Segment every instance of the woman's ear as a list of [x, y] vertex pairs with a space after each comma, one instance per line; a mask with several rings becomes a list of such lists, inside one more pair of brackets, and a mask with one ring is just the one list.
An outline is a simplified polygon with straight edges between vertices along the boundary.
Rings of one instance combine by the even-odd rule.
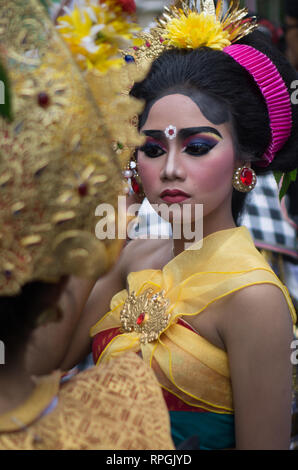
[[235, 168], [240, 168], [244, 167], [251, 168], [252, 162], [254, 159], [253, 155], [246, 153], [248, 154], [244, 154], [238, 155], [235, 161]]

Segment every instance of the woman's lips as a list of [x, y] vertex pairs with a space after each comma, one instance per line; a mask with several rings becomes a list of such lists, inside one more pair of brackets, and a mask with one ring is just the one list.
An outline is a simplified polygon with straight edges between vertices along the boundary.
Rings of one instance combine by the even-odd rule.
[[179, 190], [164, 190], [160, 195], [161, 199], [163, 199], [163, 201], [171, 203], [178, 203], [190, 198], [190, 195]]

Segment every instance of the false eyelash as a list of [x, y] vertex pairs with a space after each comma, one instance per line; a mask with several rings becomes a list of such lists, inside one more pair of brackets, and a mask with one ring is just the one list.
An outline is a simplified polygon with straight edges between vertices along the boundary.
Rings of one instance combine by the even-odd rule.
[[[156, 158], [162, 155], [166, 152], [163, 148], [156, 144], [150, 143], [146, 143], [146, 144], [139, 148], [139, 150], [145, 153], [145, 155], [149, 157], [150, 158]], [[150, 150], [160, 150], [161, 153], [158, 155], [150, 155]]]
[[[193, 156], [200, 156], [204, 155], [210, 151], [216, 144], [212, 145], [208, 144], [204, 142], [197, 142], [196, 141], [189, 143], [185, 148], [184, 146], [183, 152], [184, 152]], [[193, 147], [197, 147], [197, 151], [191, 151], [192, 146]]]

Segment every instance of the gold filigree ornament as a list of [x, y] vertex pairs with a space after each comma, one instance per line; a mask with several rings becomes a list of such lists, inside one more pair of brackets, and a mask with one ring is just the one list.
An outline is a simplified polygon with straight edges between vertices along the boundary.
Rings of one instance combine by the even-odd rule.
[[169, 301], [165, 296], [165, 290], [155, 293], [152, 289], [148, 289], [141, 294], [137, 295], [133, 292], [128, 296], [120, 313], [120, 319], [122, 327], [125, 332], [136, 332], [139, 336], [140, 342], [145, 344], [156, 340], [167, 327], [169, 323], [171, 315], [166, 312], [169, 305]]
[[[119, 100], [120, 81], [118, 76], [113, 86], [107, 90], [103, 82], [88, 74], [87, 78], [79, 69], [64, 41], [56, 30], [41, 3], [36, 0], [0, 0], [0, 60], [8, 72], [12, 99], [12, 122], [0, 117], [0, 295], [16, 295], [24, 284], [36, 280], [55, 282], [65, 275], [74, 274], [78, 276], [95, 278], [107, 271], [118, 257], [123, 242], [116, 240], [98, 240], [95, 235], [96, 223], [95, 210], [101, 203], [113, 205], [117, 221], [118, 195], [123, 192], [122, 163], [112, 148], [116, 136], [111, 134], [112, 120], [115, 125], [115, 114], [111, 114], [108, 122], [107, 98], [113, 108], [113, 100]], [[117, 123], [119, 136], [126, 137], [125, 144], [138, 145], [139, 141], [136, 131], [127, 132], [128, 117], [139, 111], [139, 104], [126, 98], [127, 111], [122, 115], [118, 111]]]
[[154, 60], [166, 50], [175, 48], [188, 49], [195, 49], [201, 47], [209, 47], [216, 50], [221, 50], [247, 35], [258, 27], [255, 18], [247, 18], [248, 9], [244, 8], [240, 9], [240, 4], [239, 0], [231, 0], [228, 10], [224, 15], [223, 10], [223, 0], [218, 0], [216, 8], [213, 0], [180, 0], [175, 2], [170, 6], [166, 6], [162, 15], [156, 21], [156, 27], [154, 27], [147, 33], [140, 34], [139, 38], [143, 40], [143, 44], [138, 47], [134, 47], [124, 52], [124, 56], [131, 55], [139, 69], [147, 69]]

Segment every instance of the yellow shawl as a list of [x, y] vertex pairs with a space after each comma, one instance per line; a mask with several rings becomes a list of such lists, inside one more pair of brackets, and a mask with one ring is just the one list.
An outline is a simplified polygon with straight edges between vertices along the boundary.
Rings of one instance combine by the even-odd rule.
[[194, 244], [171, 261], [161, 270], [146, 270], [130, 273], [128, 277], [129, 294], [125, 289], [118, 293], [112, 298], [109, 312], [90, 329], [92, 338], [100, 332], [121, 326], [120, 315], [128, 295], [134, 291], [138, 296], [149, 288], [156, 292], [165, 291], [165, 297], [170, 301], [166, 313], [170, 315], [169, 323], [157, 340], [142, 345], [140, 341], [140, 334], [134, 331], [121, 333], [110, 341], [102, 352], [97, 363], [111, 359], [128, 350], [141, 351], [144, 360], [149, 366], [153, 367], [162, 387], [178, 397], [187, 404], [218, 413], [233, 413], [231, 385], [227, 354], [194, 332], [177, 323], [178, 318], [198, 315], [212, 303], [236, 291], [252, 285], [268, 283], [279, 287], [285, 296], [294, 324], [296, 320], [296, 313], [287, 289], [280, 281], [262, 256], [255, 247], [249, 232], [244, 226], [217, 232], [204, 238], [202, 247], [200, 242]]

